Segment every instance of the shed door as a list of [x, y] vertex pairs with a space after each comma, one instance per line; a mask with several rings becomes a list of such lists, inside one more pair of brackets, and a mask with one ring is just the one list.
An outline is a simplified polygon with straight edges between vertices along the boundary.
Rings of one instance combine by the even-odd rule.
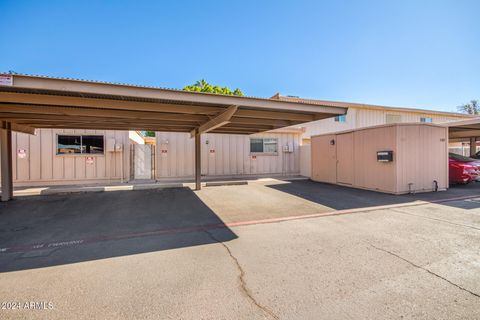
[[312, 137], [311, 152], [311, 176], [312, 180], [322, 182], [333, 183], [337, 183], [336, 170], [336, 152], [335, 135], [323, 135], [321, 136]]
[[352, 185], [354, 177], [354, 167], [353, 144], [353, 133], [346, 133], [337, 135], [336, 144], [337, 142], [337, 183]]

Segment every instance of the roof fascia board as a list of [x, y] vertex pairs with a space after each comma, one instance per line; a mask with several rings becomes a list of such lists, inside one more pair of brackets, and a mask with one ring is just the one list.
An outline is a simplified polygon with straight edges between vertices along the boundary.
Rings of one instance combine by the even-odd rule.
[[158, 99], [180, 102], [199, 103], [225, 105], [237, 105], [243, 107], [258, 109], [285, 110], [293, 112], [329, 113], [333, 115], [346, 114], [347, 108], [343, 107], [322, 106], [315, 104], [247, 97], [232, 96], [176, 90], [172, 90], [102, 83], [60, 79], [36, 77], [19, 75], [13, 75], [13, 88], [20, 88], [61, 91], [64, 92], [76, 92], [86, 94], [98, 94], [115, 95], [127, 97]]
[[[10, 129], [13, 131], [24, 133], [32, 135], [35, 135], [35, 128], [33, 127], [28, 126], [15, 123], [6, 121], [0, 121], [0, 127], [3, 129]], [[9, 125], [6, 124], [9, 123]]]
[[475, 118], [471, 119], [466, 119], [457, 121], [453, 121], [442, 123], [442, 125], [449, 127], [459, 127], [467, 125], [478, 124], [480, 124], [480, 117], [477, 115]]
[[271, 98], [286, 101], [295, 101], [296, 99], [301, 100], [306, 103], [310, 102], [311, 104], [323, 106], [322, 105], [328, 106], [361, 109], [384, 110], [388, 111], [409, 112], [429, 115], [430, 114], [436, 114], [449, 116], [463, 118], [468, 118], [475, 117], [474, 115], [464, 114], [456, 112], [452, 112], [432, 110], [415, 108], [399, 107], [389, 106], [376, 105], [357, 103], [342, 102], [334, 101], [330, 101], [311, 99], [306, 99], [283, 96], [275, 97], [275, 96]]

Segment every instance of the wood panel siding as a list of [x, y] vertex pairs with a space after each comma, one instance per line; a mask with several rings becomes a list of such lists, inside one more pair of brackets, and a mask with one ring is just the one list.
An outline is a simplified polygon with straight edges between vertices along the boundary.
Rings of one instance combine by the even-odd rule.
[[364, 109], [360, 108], [350, 107], [346, 115], [346, 122], [336, 122], [334, 118], [325, 119], [311, 122], [300, 125], [306, 129], [303, 138], [308, 138], [315, 135], [325, 134], [350, 130], [366, 127], [386, 124], [387, 114], [396, 115], [400, 115], [402, 123], [410, 122], [415, 123], [420, 123], [421, 117], [432, 118], [432, 123], [438, 123], [461, 120], [467, 118], [455, 115], [447, 116], [449, 115], [430, 114], [427, 112], [423, 113], [413, 112], [407, 112], [388, 110]]
[[[299, 156], [300, 134], [288, 133], [263, 133], [251, 135], [207, 134], [201, 136], [201, 154], [202, 176], [224, 176], [281, 174], [291, 175], [300, 173], [300, 160]], [[194, 141], [188, 133], [156, 132], [158, 153], [157, 162], [157, 179], [194, 177]], [[271, 138], [278, 139], [277, 154], [250, 154], [250, 138]], [[293, 153], [284, 153], [282, 147], [289, 144], [293, 146]]]
[[[35, 135], [13, 132], [12, 137], [13, 161], [13, 177], [15, 185], [22, 186], [87, 183], [117, 181], [121, 180], [122, 155], [124, 159], [124, 177], [128, 179], [129, 165], [129, 146], [128, 131], [91, 130], [45, 129], [38, 129]], [[124, 152], [109, 152], [105, 150], [105, 154], [61, 155], [56, 155], [57, 138], [58, 134], [80, 135], [84, 134], [103, 135], [105, 139], [114, 138], [117, 143], [123, 143]], [[25, 159], [18, 155], [19, 150], [26, 150]], [[86, 157], [93, 157], [93, 163], [87, 163]]]

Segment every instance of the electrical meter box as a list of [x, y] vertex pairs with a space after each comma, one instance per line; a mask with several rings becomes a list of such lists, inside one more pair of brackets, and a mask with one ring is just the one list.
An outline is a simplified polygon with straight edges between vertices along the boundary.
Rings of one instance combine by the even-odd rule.
[[285, 153], [293, 153], [293, 145], [291, 144], [286, 144], [285, 146], [284, 144], [283, 151]]

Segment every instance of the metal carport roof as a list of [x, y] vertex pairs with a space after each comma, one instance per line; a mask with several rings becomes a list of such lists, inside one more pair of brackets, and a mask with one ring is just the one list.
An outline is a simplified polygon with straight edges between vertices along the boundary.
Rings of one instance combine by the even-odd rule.
[[229, 109], [231, 114], [224, 115], [222, 125], [208, 130], [215, 133], [250, 134], [326, 118], [346, 113], [346, 108], [342, 107], [324, 106], [308, 103], [281, 101], [270, 99], [221, 95], [195, 92], [89, 81], [21, 75], [0, 75], [1, 76], [12, 76], [11, 86], [0, 86], [0, 119], [21, 125], [37, 128], [57, 128], [141, 130], [188, 132], [200, 127]]
[[477, 118], [463, 120], [455, 121], [444, 123], [444, 126], [448, 127], [449, 137], [449, 142], [461, 142], [467, 140], [470, 142], [470, 155], [474, 155], [477, 151], [476, 150], [476, 143], [479, 136], [480, 138], [480, 117], [475, 117]]
[[475, 118], [463, 120], [448, 122], [443, 124], [449, 128], [449, 138], [452, 140], [456, 139], [469, 138], [473, 138], [480, 137], [480, 117]]
[[[199, 151], [200, 134], [206, 132], [232, 134], [251, 134], [345, 114], [348, 108], [336, 106], [326, 106], [305, 102], [285, 101], [252, 97], [243, 97], [193, 92], [169, 89], [70, 79], [16, 74], [0, 74], [0, 116], [2, 137], [2, 199], [11, 186], [4, 185], [4, 180], [12, 179], [7, 170], [11, 165], [5, 153], [12, 153], [8, 145], [10, 130], [33, 133], [35, 128], [107, 129], [118, 130], [139, 130], [189, 132], [195, 139]], [[197, 188], [200, 188], [200, 176], [198, 167], [200, 162], [199, 152], [196, 152], [196, 166]]]

